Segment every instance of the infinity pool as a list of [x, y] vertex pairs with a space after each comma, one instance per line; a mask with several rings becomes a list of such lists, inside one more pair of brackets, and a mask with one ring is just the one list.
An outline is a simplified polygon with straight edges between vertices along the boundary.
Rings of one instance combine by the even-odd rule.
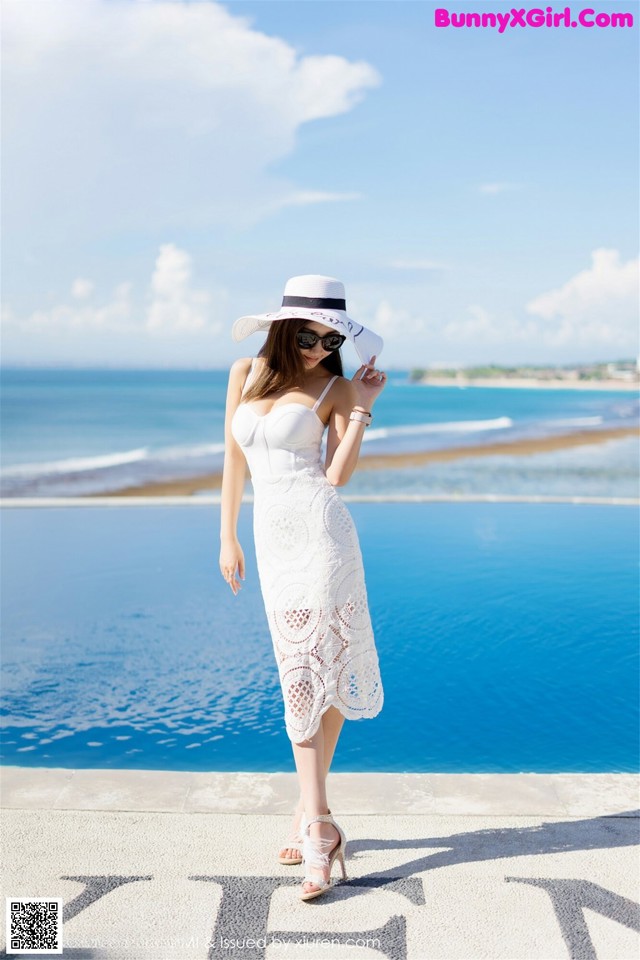
[[[634, 506], [497, 503], [346, 503], [359, 531], [385, 696], [383, 710], [375, 719], [345, 722], [332, 769], [339, 771], [474, 772], [632, 772], [638, 769], [638, 515]], [[218, 570], [220, 506], [203, 503], [173, 506], [159, 503], [145, 506], [18, 507], [2, 509], [3, 763], [31, 766], [192, 770], [295, 771], [290, 743], [284, 731], [281, 692], [258, 581], [252, 538], [252, 504], [242, 505], [238, 532], [247, 562], [247, 577], [235, 598]]]

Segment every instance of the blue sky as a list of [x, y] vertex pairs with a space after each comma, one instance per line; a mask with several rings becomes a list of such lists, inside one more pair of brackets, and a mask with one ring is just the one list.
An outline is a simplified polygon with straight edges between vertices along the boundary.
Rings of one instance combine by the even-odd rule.
[[[634, 28], [436, 29], [433, 11], [503, 12], [513, 5], [503, 0], [314, 0], [165, 3], [152, 0], [5, 0], [3, 7], [3, 363], [221, 367], [259, 350], [261, 334], [235, 345], [229, 333], [236, 316], [277, 308], [287, 277], [308, 272], [335, 276], [345, 282], [349, 314], [385, 337], [381, 367], [486, 363], [571, 363], [638, 355], [638, 2], [594, 1], [596, 11], [632, 11]], [[344, 350], [346, 364], [356, 367], [355, 354]]]

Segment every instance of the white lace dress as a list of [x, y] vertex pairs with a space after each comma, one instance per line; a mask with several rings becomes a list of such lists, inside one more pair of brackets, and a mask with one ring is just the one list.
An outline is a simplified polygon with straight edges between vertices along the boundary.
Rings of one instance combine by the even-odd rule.
[[[333, 376], [312, 408], [300, 402], [277, 404], [265, 415], [256, 414], [252, 404], [240, 401], [230, 427], [248, 462], [254, 494], [253, 530], [260, 583], [282, 687], [286, 733], [293, 742], [307, 740], [317, 731], [322, 714], [333, 704], [347, 719], [373, 718], [383, 706], [383, 690], [367, 598], [362, 557], [356, 530], [349, 510], [325, 474], [321, 459], [321, 442], [325, 428], [316, 411], [337, 377]], [[243, 396], [255, 370], [255, 359], [243, 390]]]

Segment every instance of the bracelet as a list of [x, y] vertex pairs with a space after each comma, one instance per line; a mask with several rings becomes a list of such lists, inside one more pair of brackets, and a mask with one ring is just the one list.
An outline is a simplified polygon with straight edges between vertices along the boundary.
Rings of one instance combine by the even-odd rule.
[[361, 411], [353, 410], [350, 414], [350, 420], [357, 421], [364, 423], [368, 427], [371, 423], [373, 418], [371, 413]]

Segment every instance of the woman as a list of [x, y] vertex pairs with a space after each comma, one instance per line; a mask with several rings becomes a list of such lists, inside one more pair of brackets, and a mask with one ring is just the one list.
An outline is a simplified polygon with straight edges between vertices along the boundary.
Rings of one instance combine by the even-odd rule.
[[[346, 838], [327, 807], [326, 779], [344, 719], [370, 718], [378, 714], [384, 701], [377, 654], [369, 613], [362, 560], [357, 534], [350, 514], [334, 487], [346, 485], [357, 463], [363, 434], [372, 419], [370, 412], [387, 379], [373, 364], [382, 347], [382, 338], [348, 318], [343, 284], [333, 278], [311, 275], [289, 279], [280, 311], [237, 319], [231, 334], [236, 341], [260, 329], [269, 331], [257, 357], [234, 361], [229, 375], [225, 427], [225, 455], [221, 499], [221, 571], [235, 596], [245, 575], [245, 561], [236, 530], [248, 462], [254, 493], [254, 537], [259, 577], [283, 692], [286, 731], [291, 741], [301, 792], [289, 843], [280, 853], [280, 864], [304, 864], [306, 869], [300, 899], [314, 899], [330, 887], [333, 860], [339, 858], [344, 879]], [[363, 362], [352, 379], [344, 378], [339, 347], [350, 338]], [[328, 425], [326, 464], [321, 464], [321, 440]]]

